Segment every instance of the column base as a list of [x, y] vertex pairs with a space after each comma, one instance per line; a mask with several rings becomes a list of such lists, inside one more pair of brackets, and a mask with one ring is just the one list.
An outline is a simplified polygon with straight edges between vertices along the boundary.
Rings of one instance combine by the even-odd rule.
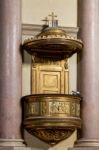
[[0, 150], [31, 150], [31, 148], [27, 147], [26, 146], [23, 142], [25, 141], [21, 139], [0, 139]]
[[31, 148], [25, 147], [14, 147], [10, 146], [8, 147], [0, 147], [0, 150], [31, 150]]
[[67, 150], [99, 150], [99, 147], [76, 147], [74, 148], [70, 148]]
[[75, 143], [74, 148], [69, 148], [69, 150], [99, 150], [99, 140], [93, 139], [81, 139], [79, 140]]

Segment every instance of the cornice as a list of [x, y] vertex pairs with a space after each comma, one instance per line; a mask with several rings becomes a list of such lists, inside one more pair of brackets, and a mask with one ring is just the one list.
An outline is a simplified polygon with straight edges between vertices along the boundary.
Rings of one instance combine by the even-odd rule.
[[[41, 32], [42, 28], [43, 30], [43, 25], [31, 24], [22, 24], [22, 35], [30, 36], [34, 36]], [[59, 26], [60, 28], [64, 30], [69, 34], [73, 36], [77, 36], [77, 34], [79, 30], [79, 28], [77, 27], [65, 27]]]

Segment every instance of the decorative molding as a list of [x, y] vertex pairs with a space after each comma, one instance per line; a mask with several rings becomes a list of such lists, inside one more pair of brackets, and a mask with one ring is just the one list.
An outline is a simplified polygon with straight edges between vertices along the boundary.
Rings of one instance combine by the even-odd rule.
[[[22, 24], [22, 35], [33, 36], [34, 36], [38, 34], [42, 31], [43, 27], [43, 25], [31, 24]], [[58, 27], [64, 30], [69, 34], [75, 37], [75, 35], [76, 37], [79, 30], [79, 28], [77, 27], [64, 27], [60, 26]]]

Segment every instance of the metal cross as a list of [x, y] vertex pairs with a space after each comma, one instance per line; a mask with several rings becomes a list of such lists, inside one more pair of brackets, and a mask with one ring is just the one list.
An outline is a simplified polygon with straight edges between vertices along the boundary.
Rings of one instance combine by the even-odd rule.
[[54, 14], [54, 13], [53, 11], [51, 15], [49, 15], [52, 19], [50, 20], [54, 21], [57, 16]]
[[56, 19], [55, 18], [57, 17], [54, 13], [53, 11], [51, 15], [49, 15], [51, 18], [51, 25], [53, 28], [56, 24]]

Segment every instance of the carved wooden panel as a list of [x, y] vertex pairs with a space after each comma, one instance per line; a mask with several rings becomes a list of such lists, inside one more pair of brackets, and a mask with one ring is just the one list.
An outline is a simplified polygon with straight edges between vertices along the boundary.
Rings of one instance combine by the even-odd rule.
[[41, 82], [40, 87], [40, 91], [39, 89], [40, 93], [60, 93], [61, 92], [60, 85], [60, 77], [61, 73], [60, 75], [61, 72], [57, 71], [53, 71], [53, 72], [49, 70], [50, 71], [44, 70], [46, 71], [41, 71], [40, 74], [40, 80]]
[[31, 82], [32, 86], [32, 94], [41, 93], [59, 93], [68, 94], [69, 90], [69, 76], [68, 65], [68, 61], [66, 59], [58, 61], [55, 61], [51, 59], [50, 60], [43, 58], [38, 58], [34, 56], [32, 58], [32, 84]]

